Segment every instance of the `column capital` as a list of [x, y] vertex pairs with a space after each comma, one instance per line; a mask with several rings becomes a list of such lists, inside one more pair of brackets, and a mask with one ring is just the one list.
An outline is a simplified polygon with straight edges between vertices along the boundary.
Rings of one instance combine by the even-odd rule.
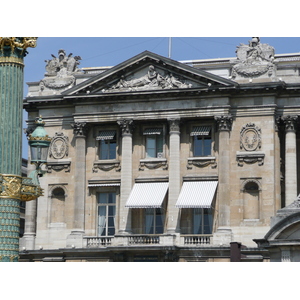
[[74, 122], [71, 126], [73, 129], [74, 134], [77, 139], [77, 137], [81, 137], [85, 138], [87, 134], [89, 127], [87, 123], [85, 122]]
[[23, 65], [23, 58], [27, 53], [26, 49], [29, 47], [35, 48], [36, 46], [37, 37], [0, 37], [0, 64], [12, 64], [10, 63], [16, 64]]
[[168, 119], [169, 125], [169, 131], [172, 132], [180, 132], [180, 120], [179, 118], [176, 118], [172, 119]]
[[118, 125], [121, 127], [123, 137], [125, 135], [132, 135], [134, 127], [135, 127], [132, 119], [125, 119], [117, 121]]
[[226, 115], [216, 116], [214, 118], [217, 123], [219, 132], [220, 131], [230, 131], [233, 120], [232, 116], [229, 114], [230, 115]]
[[297, 115], [286, 115], [281, 117], [284, 123], [285, 131], [287, 132], [292, 131], [290, 132], [295, 132], [296, 130], [297, 125], [298, 117]]

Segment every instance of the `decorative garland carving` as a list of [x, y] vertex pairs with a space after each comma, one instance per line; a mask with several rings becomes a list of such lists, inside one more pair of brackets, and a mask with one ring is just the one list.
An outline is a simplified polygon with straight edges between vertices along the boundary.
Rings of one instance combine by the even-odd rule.
[[121, 166], [119, 161], [114, 161], [116, 162], [94, 162], [92, 171], [97, 174], [98, 170], [106, 171], [106, 172], [111, 170], [115, 168], [116, 173], [117, 172], [121, 171]]
[[140, 163], [139, 170], [144, 171], [145, 167], [152, 170], [153, 169], [157, 169], [161, 167], [162, 167], [163, 170], [167, 170], [168, 168], [167, 160], [165, 159], [163, 160], [158, 160], [156, 161], [152, 160], [144, 161], [140, 161]]
[[189, 158], [188, 160], [187, 169], [192, 169], [192, 166], [196, 166], [197, 167], [202, 168], [206, 167], [210, 165], [212, 169], [217, 167], [216, 159], [214, 158], [201, 158], [200, 160], [196, 158]]
[[247, 152], [245, 153], [238, 153], [237, 155], [238, 165], [243, 167], [244, 163], [251, 164], [253, 164], [257, 162], [258, 162], [258, 165], [261, 166], [264, 164], [264, 160], [265, 154], [263, 153], [254, 152], [252, 153]]

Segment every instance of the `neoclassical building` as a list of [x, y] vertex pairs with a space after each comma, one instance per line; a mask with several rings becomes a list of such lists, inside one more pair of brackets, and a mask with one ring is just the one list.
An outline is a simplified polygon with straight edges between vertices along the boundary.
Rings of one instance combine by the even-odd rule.
[[[275, 54], [275, 49], [258, 38], [252, 38], [248, 43], [239, 45], [233, 58], [186, 61], [180, 62], [146, 51], [112, 67], [78, 68], [80, 56], [67, 55], [64, 50], [59, 50], [58, 55], [47, 61], [45, 77], [39, 81], [28, 83], [29, 91], [23, 105], [29, 115], [27, 133], [34, 131], [36, 118], [42, 115], [47, 133], [52, 137], [45, 174], [39, 179], [45, 194], [37, 200], [26, 203], [25, 232], [20, 244], [20, 261], [257, 261], [292, 260], [291, 250], [285, 242], [274, 250], [272, 241], [290, 235], [282, 233], [292, 231], [295, 249], [295, 229], [299, 218], [290, 223], [278, 215], [285, 207], [294, 207], [293, 213], [298, 213], [297, 198], [299, 191], [299, 155], [296, 150], [299, 145], [300, 83], [300, 53]], [[275, 229], [277, 223], [285, 223]], [[29, 171], [34, 167], [28, 164]]]

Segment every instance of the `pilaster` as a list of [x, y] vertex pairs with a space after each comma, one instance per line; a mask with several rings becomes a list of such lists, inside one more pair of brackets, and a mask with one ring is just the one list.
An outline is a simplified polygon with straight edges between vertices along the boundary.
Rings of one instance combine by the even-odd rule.
[[218, 190], [218, 228], [216, 233], [214, 236], [214, 243], [227, 244], [231, 243], [230, 216], [230, 153], [230, 149], [229, 145], [230, 137], [230, 132], [233, 120], [232, 115], [224, 115], [220, 116], [215, 116], [215, 121], [216, 121], [219, 134], [218, 176], [219, 177]]
[[71, 232], [67, 239], [67, 247], [75, 246], [76, 247], [82, 247], [83, 239], [84, 232], [85, 228], [84, 222], [86, 190], [86, 138], [88, 130], [88, 124], [85, 122], [76, 122], [70, 126], [72, 126], [75, 138], [75, 175], [74, 208], [74, 213], [73, 228]]
[[121, 179], [120, 202], [120, 217], [119, 234], [127, 234], [131, 232], [131, 210], [125, 207], [126, 202], [130, 194], [132, 187], [132, 182], [133, 178], [132, 171], [132, 135], [134, 127], [133, 120], [123, 120], [117, 121], [121, 129], [122, 135], [122, 152], [121, 157], [122, 155], [121, 166]]
[[175, 207], [177, 201], [179, 196], [181, 186], [180, 167], [180, 119], [170, 119], [169, 122], [169, 183], [169, 189], [168, 210], [167, 229], [167, 233], [175, 233], [180, 231], [179, 209]]
[[298, 116], [287, 115], [282, 117], [284, 123], [285, 131], [285, 206], [289, 205], [297, 199], [297, 163], [296, 140], [296, 130], [297, 126]]

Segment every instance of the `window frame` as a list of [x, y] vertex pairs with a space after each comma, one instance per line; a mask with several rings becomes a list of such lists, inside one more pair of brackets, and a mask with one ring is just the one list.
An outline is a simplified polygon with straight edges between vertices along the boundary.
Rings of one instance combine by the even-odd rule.
[[[197, 158], [201, 158], [213, 157], [214, 153], [213, 149], [214, 149], [215, 136], [213, 124], [211, 123], [204, 123], [198, 124], [200, 123], [190, 124], [189, 134], [190, 136], [190, 157]], [[192, 130], [193, 131], [195, 127], [210, 127], [210, 131], [209, 135], [191, 135]], [[195, 140], [201, 140], [202, 142], [202, 146], [201, 155], [195, 155], [196, 153], [195, 146]], [[210, 149], [209, 154], [205, 155], [205, 140], [207, 140], [210, 139]], [[201, 139], [198, 138], [202, 137], [201, 138]]]
[[[165, 130], [165, 126], [166, 125], [163, 124], [156, 126], [144, 126], [142, 127], [142, 131], [144, 143], [144, 154], [143, 156], [145, 159], [152, 160], [165, 158], [165, 154], [166, 150], [165, 151], [166, 143]], [[155, 156], [152, 156], [148, 155], [148, 148], [149, 140], [153, 139], [155, 143], [155, 146], [151, 149], [154, 149], [155, 153]], [[146, 129], [160, 129], [162, 133], [158, 134], [145, 134]], [[161, 145], [158, 144], [160, 143]]]
[[[96, 196], [96, 236], [101, 237], [111, 237], [115, 235], [117, 230], [117, 205], [118, 195], [117, 191], [113, 190], [107, 190], [103, 191], [97, 191]], [[99, 234], [99, 228], [101, 227], [99, 224], [99, 208], [101, 207], [105, 207], [105, 226], [104, 228], [105, 234]], [[106, 194], [108, 198], [109, 194], [113, 194], [114, 196], [114, 202], [109, 204], [108, 200], [106, 203], [99, 203], [101, 193], [102, 194]], [[109, 217], [113, 217], [114, 227], [113, 225], [114, 231], [113, 235], [109, 235], [109, 228], [112, 226], [109, 226], [108, 219]], [[114, 207], [114, 215], [112, 216], [109, 215], [109, 207]]]
[[[97, 151], [96, 156], [99, 161], [109, 161], [109, 160], [113, 161], [118, 160], [119, 137], [117, 128], [113, 127], [109, 127], [101, 128], [97, 127], [95, 137], [97, 148], [96, 146]], [[115, 135], [113, 139], [97, 139], [97, 138], [101, 133], [106, 131], [114, 131]], [[107, 150], [105, 150], [108, 154], [108, 158], [104, 158], [105, 156], [102, 151], [102, 144], [103, 142], [109, 145]], [[111, 151], [110, 149], [110, 145], [112, 145], [113, 140], [115, 144], [114, 149], [114, 154], [112, 158], [110, 155]]]

